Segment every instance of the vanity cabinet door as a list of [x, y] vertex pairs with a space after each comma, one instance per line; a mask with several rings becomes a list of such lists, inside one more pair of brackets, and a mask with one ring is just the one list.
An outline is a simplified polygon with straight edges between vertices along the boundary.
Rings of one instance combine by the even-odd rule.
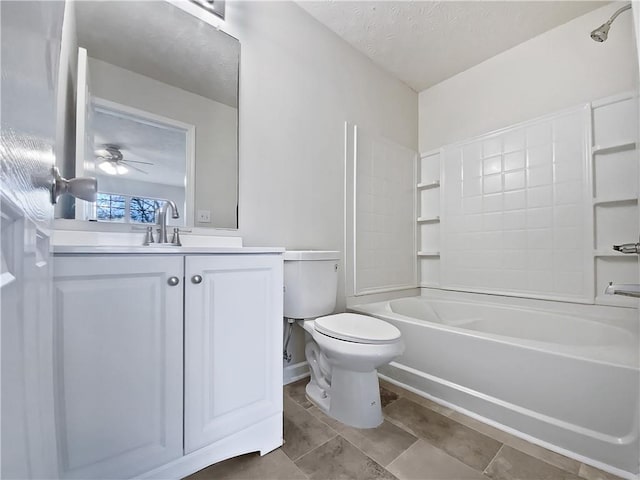
[[56, 257], [54, 265], [54, 326], [56, 387], [55, 402], [61, 478], [130, 478], [182, 456], [183, 370], [183, 256], [85, 255]]
[[243, 255], [186, 256], [185, 263], [185, 452], [188, 453], [227, 437], [282, 411], [282, 327], [283, 263], [281, 255]]

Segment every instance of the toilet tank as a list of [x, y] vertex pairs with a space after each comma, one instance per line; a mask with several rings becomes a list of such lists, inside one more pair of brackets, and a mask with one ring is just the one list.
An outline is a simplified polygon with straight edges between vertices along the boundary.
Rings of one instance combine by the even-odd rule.
[[298, 319], [308, 319], [331, 314], [335, 308], [338, 282], [338, 261], [340, 257], [340, 252], [332, 251], [306, 250], [308, 251], [285, 251], [284, 256], [284, 317]]

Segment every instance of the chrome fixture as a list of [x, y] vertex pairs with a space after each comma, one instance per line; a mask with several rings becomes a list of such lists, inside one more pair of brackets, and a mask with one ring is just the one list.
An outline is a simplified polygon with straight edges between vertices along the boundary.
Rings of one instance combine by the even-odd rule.
[[627, 243], [625, 244], [617, 245], [613, 245], [613, 250], [618, 251], [624, 254], [639, 254], [640, 252], [640, 243]]
[[618, 251], [624, 254], [640, 254], [640, 238], [638, 243], [628, 243], [617, 245], [613, 245], [613, 250]]
[[179, 233], [180, 231], [178, 227], [175, 227], [173, 230], [173, 234], [171, 242], [171, 244], [177, 246], [181, 246], [181, 242], [180, 240]]
[[171, 286], [176, 286], [178, 285], [180, 281], [179, 277], [173, 276], [167, 280], [168, 285]]
[[609, 30], [613, 22], [622, 12], [631, 8], [631, 3], [624, 6], [619, 9], [611, 16], [609, 20], [597, 28], [592, 31], [590, 35], [593, 40], [599, 42], [603, 42], [607, 39]]
[[[157, 208], [155, 212], [158, 229], [158, 235], [157, 244], [168, 244], [167, 231], [167, 209], [170, 207], [172, 211], [172, 219], [179, 219], [179, 213], [175, 202], [170, 200], [166, 200]], [[172, 245], [179, 246], [179, 237], [174, 230], [174, 236], [173, 240], [177, 240], [178, 243], [171, 242]]]
[[50, 200], [52, 204], [56, 204], [59, 196], [63, 194], [68, 194], [80, 199], [90, 202], [95, 202], [97, 195], [97, 179], [93, 177], [79, 177], [70, 179], [66, 179], [61, 176], [57, 167], [52, 167], [51, 171], [52, 175], [52, 181], [50, 185]]
[[153, 235], [153, 227], [149, 225], [146, 229], [145, 239], [143, 243], [146, 246], [155, 242]]
[[618, 295], [632, 297], [636, 298], [640, 298], [640, 284], [614, 284], [611, 281], [606, 288], [604, 293], [607, 295]]

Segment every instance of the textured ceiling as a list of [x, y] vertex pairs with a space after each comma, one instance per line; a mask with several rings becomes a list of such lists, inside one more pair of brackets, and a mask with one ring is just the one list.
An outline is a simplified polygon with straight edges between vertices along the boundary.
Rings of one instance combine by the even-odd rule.
[[240, 46], [238, 41], [167, 2], [151, 1], [95, 1], [79, 0], [74, 3], [76, 12], [78, 44], [87, 49], [89, 56], [233, 107], [237, 108], [238, 70]]
[[497, 54], [610, 2], [578, 1], [366, 1], [327, 1], [298, 1], [301, 7], [383, 68], [418, 92], [436, 84]]

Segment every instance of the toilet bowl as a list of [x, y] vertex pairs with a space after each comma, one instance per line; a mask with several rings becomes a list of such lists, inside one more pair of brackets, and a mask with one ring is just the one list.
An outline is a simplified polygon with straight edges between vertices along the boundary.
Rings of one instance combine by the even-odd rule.
[[[383, 420], [378, 383], [377, 368], [403, 353], [404, 345], [399, 330], [387, 322], [362, 315], [346, 313], [321, 317], [314, 320], [305, 320], [301, 326], [310, 334], [312, 340], [307, 343], [305, 353], [311, 372], [311, 378], [305, 390], [309, 399], [328, 415], [348, 425], [358, 428], [373, 428], [381, 424]], [[348, 327], [343, 329], [339, 328], [346, 319]], [[332, 325], [331, 329], [326, 328], [327, 324]]]
[[326, 315], [334, 310], [336, 302], [339, 252], [325, 251], [287, 251], [284, 256], [285, 264], [284, 272], [285, 290], [284, 314], [286, 318], [295, 319], [310, 336], [305, 347], [305, 353], [310, 369], [311, 377], [306, 389], [307, 397], [327, 415], [348, 425], [358, 428], [374, 428], [383, 422], [376, 368], [387, 363], [404, 352], [404, 344], [399, 330], [394, 326], [379, 319], [360, 314], [346, 313]]

